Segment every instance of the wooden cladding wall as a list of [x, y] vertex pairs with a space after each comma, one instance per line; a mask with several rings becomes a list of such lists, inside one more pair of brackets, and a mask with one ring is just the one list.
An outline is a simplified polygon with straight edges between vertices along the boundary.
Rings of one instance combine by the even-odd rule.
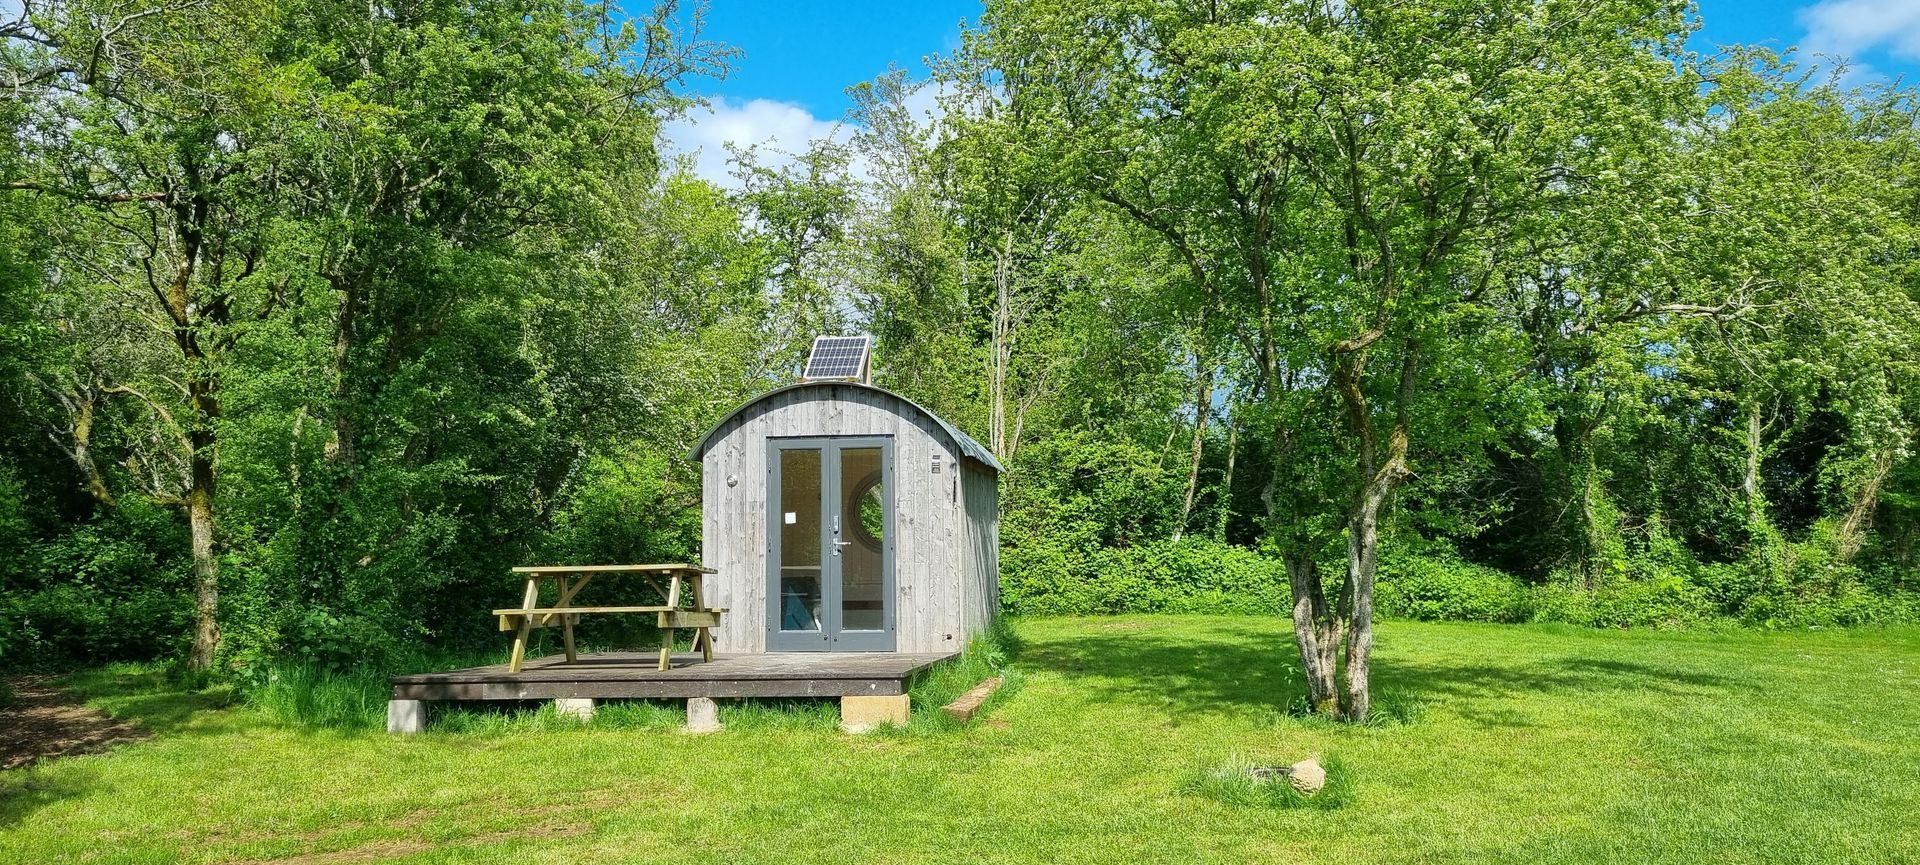
[[963, 570], [964, 607], [963, 628], [968, 635], [977, 633], [991, 623], [999, 608], [998, 534], [999, 524], [997, 473], [978, 463], [967, 461], [962, 464], [962, 494], [965, 513], [962, 522], [966, 560]]
[[[772, 392], [717, 428], [703, 458], [703, 564], [716, 569], [709, 602], [730, 609], [713, 635], [722, 652], [766, 652], [768, 568], [768, 439], [828, 436], [889, 436], [893, 439], [895, 524], [894, 551], [896, 652], [953, 652], [990, 620], [997, 606], [997, 485], [992, 469], [962, 458], [959, 449], [933, 419], [906, 401], [878, 388], [825, 385]], [[941, 470], [932, 471], [937, 454]]]

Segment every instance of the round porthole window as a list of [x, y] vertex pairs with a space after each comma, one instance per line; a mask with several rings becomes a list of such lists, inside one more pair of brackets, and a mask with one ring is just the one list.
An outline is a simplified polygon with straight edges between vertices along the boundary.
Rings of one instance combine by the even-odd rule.
[[868, 549], [878, 552], [883, 546], [886, 519], [884, 493], [881, 473], [875, 472], [863, 478], [855, 488], [853, 501], [856, 512], [852, 533], [855, 539]]

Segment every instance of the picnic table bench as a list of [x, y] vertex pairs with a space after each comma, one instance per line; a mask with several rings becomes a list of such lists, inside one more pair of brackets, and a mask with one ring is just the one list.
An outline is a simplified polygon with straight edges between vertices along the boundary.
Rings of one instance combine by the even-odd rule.
[[[514, 567], [512, 572], [525, 575], [526, 580], [521, 607], [492, 610], [499, 619], [499, 630], [516, 632], [509, 668], [511, 672], [520, 673], [531, 629], [559, 626], [567, 663], [577, 661], [573, 627], [580, 615], [656, 613], [663, 641], [658, 664], [660, 670], [670, 669], [674, 630], [687, 628], [695, 630], [693, 648], [700, 650], [705, 661], [714, 659], [710, 629], [718, 625], [725, 608], [706, 606], [703, 578], [716, 570], [684, 563], [663, 564]], [[597, 574], [639, 574], [666, 599], [662, 605], [575, 606], [572, 601]], [[552, 606], [539, 606], [541, 583], [549, 579], [555, 581], [557, 596]]]

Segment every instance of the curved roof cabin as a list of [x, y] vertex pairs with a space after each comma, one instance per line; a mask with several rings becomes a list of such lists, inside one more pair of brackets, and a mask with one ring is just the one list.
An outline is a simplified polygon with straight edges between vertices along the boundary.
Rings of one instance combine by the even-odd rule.
[[[701, 439], [690, 455], [703, 462], [703, 564], [718, 571], [709, 588], [710, 603], [730, 609], [713, 635], [720, 651], [742, 653], [802, 651], [955, 652], [998, 612], [998, 463], [987, 448], [929, 411], [892, 391], [853, 380], [815, 380], [776, 389], [734, 410]], [[864, 347], [858, 373], [865, 372]]]

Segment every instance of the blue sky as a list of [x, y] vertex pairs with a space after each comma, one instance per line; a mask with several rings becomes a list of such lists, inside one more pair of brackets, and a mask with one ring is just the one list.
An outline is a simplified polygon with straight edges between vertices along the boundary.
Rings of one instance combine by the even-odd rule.
[[[703, 35], [741, 50], [725, 80], [697, 80], [691, 89], [710, 98], [711, 108], [670, 126], [666, 133], [675, 151], [698, 154], [697, 173], [726, 183], [725, 142], [764, 143], [789, 151], [804, 149], [806, 141], [833, 134], [850, 106], [843, 90], [897, 65], [917, 76], [925, 75], [925, 56], [950, 52], [958, 45], [961, 20], [976, 21], [982, 8], [979, 0], [919, 0], [890, 4], [821, 0], [709, 0]], [[1700, 0], [1703, 29], [1697, 38], [1699, 49], [1730, 43], [1763, 44], [1777, 49], [1798, 45], [1821, 54], [1851, 58], [1855, 78], [1902, 76], [1910, 82], [1920, 78], [1920, 0]]]

